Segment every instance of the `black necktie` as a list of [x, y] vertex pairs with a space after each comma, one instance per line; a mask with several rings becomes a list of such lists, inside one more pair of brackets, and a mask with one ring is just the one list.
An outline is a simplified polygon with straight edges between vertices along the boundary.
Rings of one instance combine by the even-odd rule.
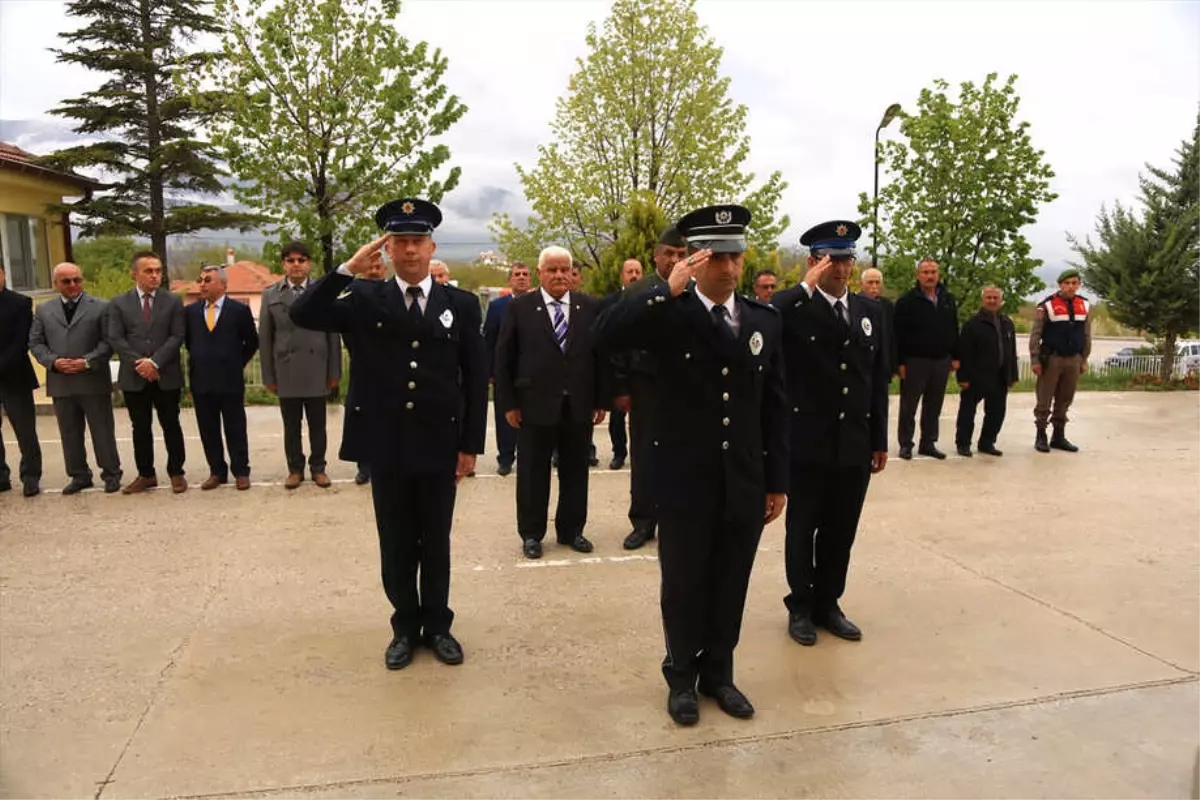
[[722, 305], [714, 305], [712, 311], [714, 322], [719, 334], [725, 339], [729, 341], [735, 341], [736, 337], [731, 326], [728, 321], [729, 312], [726, 306]]
[[410, 321], [419, 322], [422, 318], [422, 314], [419, 302], [423, 292], [420, 286], [410, 286], [405, 290], [410, 300], [407, 313]]
[[78, 301], [67, 301], [64, 305], [64, 310], [67, 322], [70, 324], [76, 312]]
[[845, 340], [849, 334], [849, 324], [845, 315], [845, 306], [841, 300], [837, 300], [833, 307], [837, 329], [839, 337]]

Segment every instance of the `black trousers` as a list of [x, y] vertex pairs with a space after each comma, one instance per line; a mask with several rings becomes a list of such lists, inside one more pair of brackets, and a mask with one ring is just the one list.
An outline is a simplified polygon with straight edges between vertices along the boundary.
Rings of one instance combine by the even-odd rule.
[[564, 402], [563, 417], [557, 425], [541, 426], [524, 423], [518, 432], [518, 448], [516, 500], [518, 532], [522, 539], [543, 540], [547, 531], [552, 455], [557, 449], [558, 461], [559, 495], [555, 518], [556, 540], [561, 543], [569, 543], [583, 532], [587, 516], [589, 446], [593, 427], [591, 423], [570, 422], [568, 404]]
[[[248, 477], [250, 473], [247, 434], [247, 426], [243, 393], [198, 393], [193, 396], [195, 413], [203, 448], [211, 474], [225, 481], [230, 472], [236, 477]], [[224, 430], [225, 443], [229, 452], [229, 465], [225, 460], [225, 448], [222, 441], [222, 426]]]
[[[22, 483], [39, 482], [42, 476], [42, 455], [36, 427], [36, 412], [32, 389], [11, 389], [0, 386], [0, 406], [7, 415], [16, 437], [21, 456], [19, 467], [19, 478]], [[4, 447], [2, 424], [0, 424], [0, 482], [11, 482], [11, 476]]]
[[837, 602], [844, 593], [851, 551], [870, 478], [870, 467], [845, 467], [801, 464], [793, 463], [786, 518], [785, 563], [790, 593], [783, 601], [791, 613], [821, 613]]
[[167, 452], [167, 472], [169, 476], [184, 475], [185, 449], [184, 437], [180, 421], [180, 389], [164, 390], [155, 382], [151, 382], [140, 391], [122, 391], [131, 423], [135, 462], [139, 476], [150, 478], [156, 477], [153, 428], [153, 416], [157, 414]]
[[702, 516], [668, 513], [660, 516], [658, 556], [661, 574], [660, 600], [666, 644], [666, 655], [661, 668], [668, 684], [672, 689], [693, 688], [697, 679], [715, 686], [733, 683], [733, 653], [739, 640], [746, 595], [762, 529], [762, 522], [748, 524], [725, 521], [719, 516]]
[[651, 430], [654, 396], [652, 391], [642, 389], [635, 383], [631, 397], [630, 434], [632, 451], [631, 470], [631, 495], [628, 515], [633, 528], [654, 535], [657, 525], [657, 514], [649, 467], [653, 445]]
[[940, 359], [910, 358], [905, 365], [906, 376], [901, 382], [901, 392], [898, 428], [899, 446], [911, 448], [914, 442], [915, 422], [918, 403], [921, 407], [920, 428], [920, 444], [932, 445], [937, 442], [939, 435], [939, 418], [943, 405], [947, 381], [951, 370], [951, 360], [948, 356]]
[[123, 473], [115, 438], [115, 427], [111, 394], [80, 394], [53, 398], [53, 405], [62, 441], [64, 460], [69, 478], [85, 481], [92, 480], [93, 474], [88, 464], [84, 438], [85, 428], [89, 431], [95, 458], [103, 480], [120, 479]]
[[518, 430], [510, 426], [500, 407], [497, 397], [493, 402], [494, 416], [496, 432], [497, 456], [497, 463], [501, 466], [510, 466], [515, 462], [518, 440]]
[[322, 396], [309, 398], [279, 398], [284, 428], [284, 441], [285, 457], [289, 473], [304, 473], [305, 459], [301, 426], [302, 417], [307, 418], [311, 454], [308, 459], [308, 465], [312, 473], [324, 472], [326, 468], [327, 435], [326, 426], [326, 398]]
[[984, 418], [979, 439], [980, 446], [991, 446], [995, 444], [1006, 415], [1008, 389], [1005, 380], [1006, 376], [1001, 375], [993, 388], [988, 391], [981, 391], [973, 384], [961, 392], [959, 409], [956, 424], [956, 445], [969, 447], [973, 438], [976, 410], [981, 400], [984, 405]]
[[616, 410], [610, 413], [608, 426], [613, 457], [624, 459], [628, 458], [628, 437], [626, 429], [627, 413]]
[[415, 637], [449, 633], [454, 616], [448, 605], [450, 577], [450, 536], [456, 493], [453, 473], [401, 474], [375, 465], [372, 476], [372, 494], [380, 548], [382, 581], [385, 592], [394, 610], [391, 619], [393, 635]]

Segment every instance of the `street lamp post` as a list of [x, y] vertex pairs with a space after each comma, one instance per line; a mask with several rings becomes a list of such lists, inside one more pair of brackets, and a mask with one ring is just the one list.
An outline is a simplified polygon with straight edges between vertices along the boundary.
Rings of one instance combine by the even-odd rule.
[[879, 138], [881, 131], [891, 123], [901, 112], [901, 105], [897, 103], [889, 106], [886, 110], [879, 124], [875, 133], [874, 162], [874, 191], [872, 237], [873, 241], [872, 252], [872, 268], [878, 268], [878, 204], [879, 182]]

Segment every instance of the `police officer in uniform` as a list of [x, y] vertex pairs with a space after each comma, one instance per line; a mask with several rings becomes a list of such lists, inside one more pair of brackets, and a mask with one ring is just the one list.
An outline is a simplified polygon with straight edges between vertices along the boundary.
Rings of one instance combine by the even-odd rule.
[[815, 226], [804, 233], [799, 242], [810, 250], [804, 282], [774, 295], [773, 303], [782, 313], [789, 400], [791, 408], [791, 498], [786, 521], [786, 569], [790, 593], [784, 600], [789, 613], [789, 635], [802, 646], [816, 644], [818, 624], [839, 638], [857, 641], [862, 633], [843, 613], [838, 602], [844, 591], [851, 550], [871, 475], [886, 467], [889, 366], [883, 311], [877, 301], [849, 292], [847, 284], [855, 265], [855, 244], [862, 231], [851, 221], [836, 220]]
[[[1059, 291], [1037, 304], [1034, 324], [1029, 339], [1032, 368], [1037, 378], [1035, 416], [1036, 427], [1035, 450], [1047, 454], [1052, 448], [1076, 453], [1080, 449], [1065, 438], [1067, 411], [1073, 400], [1080, 375], [1086, 371], [1091, 348], [1090, 302], [1077, 294], [1082, 282], [1076, 269], [1067, 269], [1058, 276]], [[1053, 426], [1053, 437], [1047, 442], [1046, 429], [1048, 420]]]
[[[431, 236], [443, 217], [435, 204], [409, 197], [381, 206], [375, 218], [384, 235], [359, 249], [350, 260], [316, 283], [291, 306], [293, 321], [304, 327], [352, 335], [356, 370], [356, 401], [372, 434], [365, 444], [381, 552], [383, 587], [394, 609], [392, 617], [393, 638], [384, 656], [387, 669], [400, 669], [410, 664], [417, 646], [424, 643], [443, 664], [461, 664], [463, 649], [450, 632], [453, 613], [449, 608], [450, 534], [457, 483], [475, 468], [476, 457], [484, 449], [488, 379], [478, 299], [472, 294], [433, 280], [428, 267], [436, 247]], [[382, 257], [380, 247], [386, 247], [397, 276], [387, 281], [354, 280], [354, 276], [371, 271]]]
[[769, 306], [735, 294], [742, 272], [749, 210], [724, 204], [693, 211], [678, 222], [678, 231], [687, 238], [689, 257], [673, 266], [666, 281], [613, 305], [597, 322], [599, 341], [613, 351], [642, 346], [650, 351], [659, 374], [652, 386], [655, 407], [648, 461], [643, 462], [657, 505], [662, 611], [667, 650], [662, 669], [669, 688], [667, 710], [677, 725], [692, 725], [699, 720], [698, 692], [715, 699], [722, 711], [742, 719], [754, 715], [753, 706], [733, 683], [733, 652], [738, 642], [748, 582], [763, 526], [779, 516], [786, 502], [788, 419], [782, 357], [780, 314]]

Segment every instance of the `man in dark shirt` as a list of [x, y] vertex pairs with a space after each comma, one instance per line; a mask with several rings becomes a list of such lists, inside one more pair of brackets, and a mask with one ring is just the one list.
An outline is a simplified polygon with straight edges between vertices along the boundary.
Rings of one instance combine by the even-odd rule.
[[956, 450], [961, 457], [972, 457], [971, 442], [974, 433], [975, 413], [980, 400], [984, 402], [984, 419], [978, 443], [979, 452], [995, 456], [1003, 455], [994, 445], [1005, 417], [1008, 390], [1018, 379], [1014, 322], [1001, 311], [1003, 298], [1001, 290], [993, 286], [982, 289], [982, 307], [976, 315], [964, 323], [959, 340], [960, 367], [956, 377], [962, 389], [956, 428]]

